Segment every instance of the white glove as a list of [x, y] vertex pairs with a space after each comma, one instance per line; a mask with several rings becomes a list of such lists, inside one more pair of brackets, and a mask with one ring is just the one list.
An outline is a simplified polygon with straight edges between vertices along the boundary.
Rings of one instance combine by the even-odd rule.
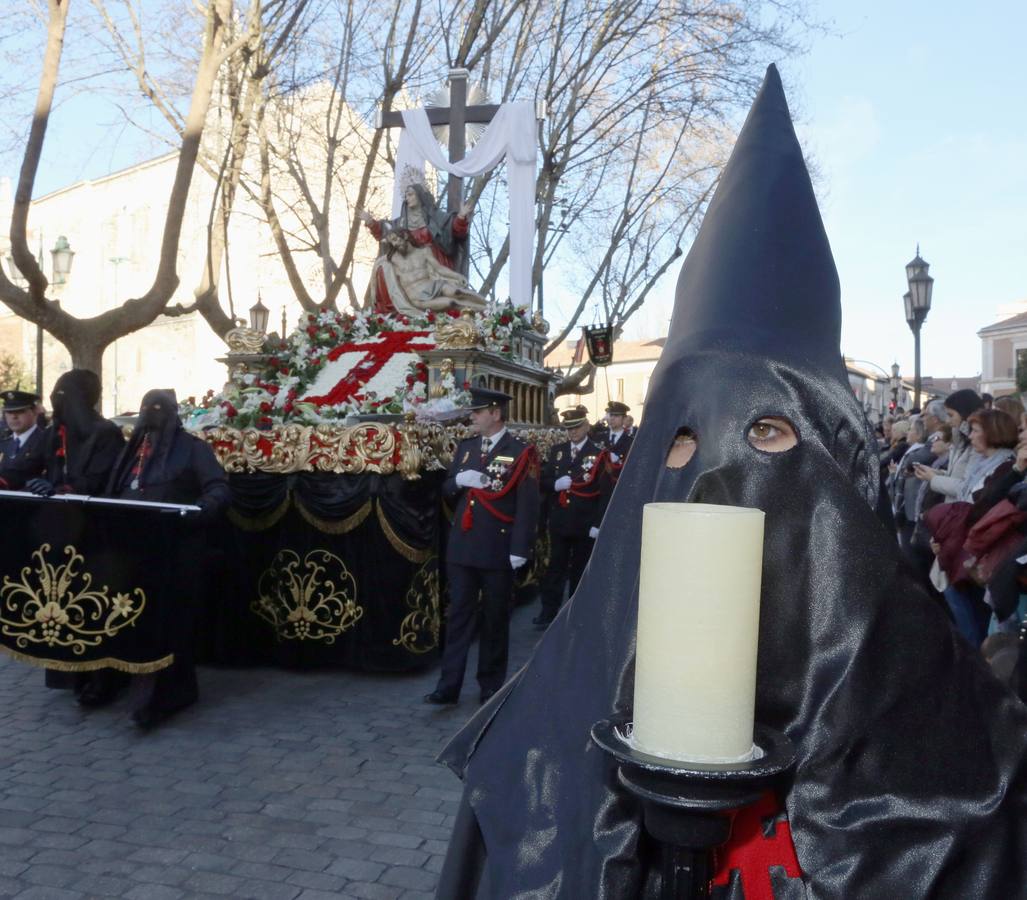
[[599, 533], [599, 528], [594, 526], [589, 528], [589, 538], [594, 540], [598, 537]]
[[620, 462], [620, 458], [619, 454], [611, 452], [609, 456], [611, 462], [615, 464]]
[[491, 479], [483, 473], [475, 470], [465, 470], [456, 474], [455, 481], [458, 486], [469, 488], [480, 488], [491, 484]]
[[526, 558], [510, 554], [509, 560], [510, 558], [511, 567], [515, 570], [521, 567], [527, 562]]
[[564, 475], [554, 481], [554, 489], [556, 492], [567, 490], [572, 486], [572, 478], [568, 475]]

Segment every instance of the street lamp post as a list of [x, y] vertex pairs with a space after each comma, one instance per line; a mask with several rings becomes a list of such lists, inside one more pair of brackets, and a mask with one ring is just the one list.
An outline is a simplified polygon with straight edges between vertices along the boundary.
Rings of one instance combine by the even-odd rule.
[[[74, 254], [66, 236], [60, 235], [51, 251], [52, 270], [52, 281], [55, 287], [65, 285], [71, 270]], [[42, 398], [43, 386], [43, 367], [44, 335], [42, 325], [37, 323], [36, 330], [36, 393]], [[24, 288], [29, 283], [16, 266], [12, 252], [6, 256], [10, 280], [18, 287]], [[41, 272], [44, 267], [43, 242], [41, 237], [38, 261]]]
[[920, 256], [918, 244], [915, 258], [905, 265], [907, 281], [909, 289], [903, 298], [906, 320], [914, 336], [914, 406], [919, 407], [921, 391], [920, 338], [921, 328], [931, 308], [934, 279], [928, 275], [929, 264]]

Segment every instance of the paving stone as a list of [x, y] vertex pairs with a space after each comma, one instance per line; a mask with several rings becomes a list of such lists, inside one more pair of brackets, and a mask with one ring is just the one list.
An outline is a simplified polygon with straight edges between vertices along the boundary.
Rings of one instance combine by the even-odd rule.
[[376, 883], [358, 882], [351, 882], [344, 887], [342, 894], [345, 897], [361, 898], [361, 900], [397, 900], [403, 890], [398, 888]]
[[128, 900], [179, 900], [186, 895], [181, 891], [167, 886], [159, 885], [139, 885], [127, 891], [123, 896]]
[[415, 890], [426, 890], [434, 886], [436, 882], [435, 875], [423, 869], [406, 866], [392, 866], [383, 873], [379, 879], [380, 883]]
[[[69, 697], [44, 690], [38, 671], [0, 657], [0, 895], [45, 899], [123, 897], [129, 900], [214, 900], [227, 897], [266, 900], [323, 900], [344, 897], [372, 900], [421, 900], [434, 890], [463, 788], [453, 774], [433, 761], [446, 741], [477, 708], [470, 700], [444, 713], [426, 709], [419, 699], [435, 685], [437, 669], [399, 676], [328, 670], [298, 672], [276, 669], [200, 668], [201, 703], [143, 736], [129, 725], [125, 704], [84, 714]], [[526, 660], [538, 636], [530, 624], [531, 608], [515, 610], [512, 626], [511, 668]]]

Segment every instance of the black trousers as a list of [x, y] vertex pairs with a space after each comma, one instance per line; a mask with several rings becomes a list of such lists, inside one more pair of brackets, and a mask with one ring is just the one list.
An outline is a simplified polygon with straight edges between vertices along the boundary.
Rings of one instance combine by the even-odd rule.
[[513, 570], [508, 568], [504, 570], [482, 569], [447, 562], [447, 573], [450, 596], [446, 625], [446, 640], [437, 690], [458, 695], [463, 682], [467, 657], [480, 612], [480, 635], [477, 680], [482, 691], [496, 691], [506, 679], [508, 660], [510, 611], [512, 604]]
[[589, 559], [595, 542], [589, 537], [571, 537], [550, 532], [550, 559], [541, 585], [541, 618], [546, 619], [554, 618], [563, 602], [565, 587], [569, 584], [568, 596], [573, 595]]

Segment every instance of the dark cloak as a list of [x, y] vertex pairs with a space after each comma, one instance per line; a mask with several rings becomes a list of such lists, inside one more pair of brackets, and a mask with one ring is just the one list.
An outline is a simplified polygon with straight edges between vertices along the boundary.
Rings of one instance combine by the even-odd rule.
[[[231, 498], [227, 477], [210, 446], [204, 441], [185, 431], [179, 418], [177, 398], [173, 389], [154, 389], [143, 396], [137, 424], [114, 468], [107, 489], [107, 495], [129, 499], [199, 505], [204, 511], [204, 519], [210, 519], [229, 505]], [[133, 487], [133, 470], [136, 466], [142, 442], [148, 436], [150, 441], [150, 451], [139, 474], [137, 487]]]
[[[51, 393], [52, 423], [46, 434], [44, 449], [47, 479], [54, 485], [67, 485], [73, 492], [89, 494], [99, 493], [106, 484], [111, 469], [124, 442], [121, 432], [115, 423], [103, 418], [95, 408], [100, 399], [101, 385], [98, 376], [90, 370], [72, 369], [58, 378]], [[60, 455], [62, 444], [66, 446], [66, 458]], [[65, 435], [63, 443], [61, 436], [62, 427]]]
[[[875, 514], [878, 464], [872, 434], [847, 380], [839, 349], [840, 305], [836, 271], [776, 70], [771, 66], [681, 273], [669, 339], [652, 379], [645, 415], [608, 510], [618, 529], [604, 529], [576, 594], [544, 635], [531, 661], [456, 737], [441, 756], [465, 781], [465, 791], [439, 888], [439, 897], [470, 897], [481, 872], [481, 896], [506, 899], [658, 897], [660, 873], [636, 803], [618, 787], [611, 762], [589, 742], [594, 721], [631, 712], [642, 507], [649, 501], [692, 501], [757, 507], [767, 512], [756, 707], [756, 720], [786, 731], [798, 748], [798, 766], [783, 798], [809, 896], [836, 898], [943, 897], [1005, 898], [1027, 895], [1021, 867], [1027, 856], [1024, 709], [955, 635], [942, 611], [926, 595]], [[799, 445], [781, 454], [762, 453], [745, 440], [751, 424], [769, 415], [787, 418], [797, 430]], [[670, 470], [664, 463], [672, 440], [682, 425], [697, 433], [698, 451], [685, 467]], [[688, 572], [682, 572], [682, 599], [687, 599]], [[792, 880], [786, 896], [804, 893]]]

